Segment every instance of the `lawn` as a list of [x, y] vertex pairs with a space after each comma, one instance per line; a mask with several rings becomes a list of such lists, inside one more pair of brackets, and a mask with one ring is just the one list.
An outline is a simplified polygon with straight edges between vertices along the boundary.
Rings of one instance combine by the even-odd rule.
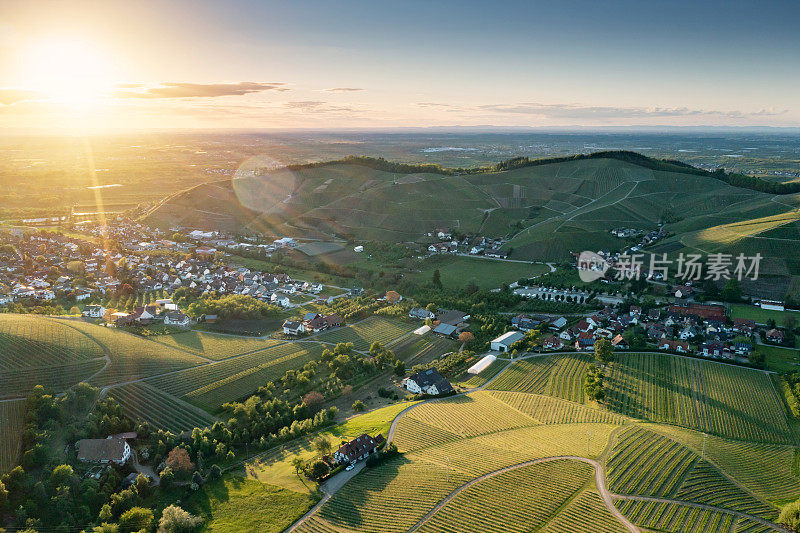
[[313, 448], [313, 441], [321, 436], [329, 439], [334, 448], [343, 440], [350, 439], [365, 433], [372, 435], [382, 434], [386, 437], [392, 421], [399, 412], [417, 402], [403, 402], [382, 408], [351, 418], [343, 423], [312, 437], [304, 438], [270, 452], [266, 455], [258, 458], [246, 466], [248, 476], [263, 482], [282, 487], [299, 492], [309, 492], [314, 489], [315, 484], [307, 480], [299, 478], [291, 465], [291, 460], [298, 456], [304, 460], [308, 460], [316, 457], [316, 452]]
[[201, 516], [206, 520], [201, 531], [212, 533], [251, 531], [279, 533], [303, 515], [318, 501], [318, 497], [259, 482], [236, 474], [226, 474], [222, 479], [205, 484], [199, 491], [184, 498], [184, 508], [191, 513]]
[[778, 372], [790, 372], [800, 370], [800, 350], [785, 347], [759, 344], [754, 347], [756, 352], [764, 354], [765, 358], [765, 364], [768, 369]]
[[774, 319], [777, 325], [782, 325], [787, 317], [792, 317], [800, 321], [800, 313], [792, 311], [781, 311], [765, 310], [752, 305], [742, 304], [732, 304], [730, 307], [730, 314], [731, 318], [739, 318], [753, 320], [759, 324], [765, 325], [770, 318]]
[[421, 271], [409, 274], [409, 278], [421, 284], [431, 284], [434, 270], [439, 269], [443, 286], [447, 288], [462, 288], [473, 281], [482, 289], [498, 288], [505, 284], [509, 284], [523, 278], [529, 278], [550, 271], [546, 265], [514, 262], [474, 257], [454, 256], [431, 257], [422, 264]]

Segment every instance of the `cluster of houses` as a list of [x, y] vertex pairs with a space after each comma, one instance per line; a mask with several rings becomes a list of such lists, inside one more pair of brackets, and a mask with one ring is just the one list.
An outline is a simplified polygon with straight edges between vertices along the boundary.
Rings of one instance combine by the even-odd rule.
[[[213, 261], [216, 249], [209, 245], [227, 244], [230, 239], [213, 232], [194, 231], [187, 233], [187, 237], [200, 237], [208, 241], [197, 241], [190, 247], [172, 240], [157, 238], [161, 232], [120, 217], [117, 221], [106, 226], [103, 234], [99, 225], [82, 228], [90, 234], [105, 235], [96, 242], [47, 232], [25, 233], [14, 229], [0, 233], [0, 265], [0, 306], [16, 301], [49, 301], [63, 297], [78, 302], [119, 290], [127, 283], [140, 292], [173, 291], [184, 286], [202, 293], [242, 294], [286, 308], [293, 307], [290, 296], [301, 291], [316, 296], [323, 290], [322, 284], [295, 280], [286, 275], [229, 267]], [[194, 253], [188, 256], [177, 254], [148, 254], [147, 250], [167, 248]], [[284, 237], [269, 246], [290, 246], [295, 241]], [[108, 249], [99, 243], [113, 239], [119, 246]]]
[[621, 238], [630, 238], [641, 237], [641, 241], [636, 245], [631, 247], [631, 251], [638, 251], [643, 247], [652, 244], [666, 236], [666, 227], [660, 224], [658, 228], [653, 230], [648, 231], [639, 229], [629, 228], [618, 228], [612, 229], [610, 233], [616, 237]]
[[284, 321], [282, 326], [284, 334], [292, 336], [297, 336], [308, 333], [317, 333], [332, 328], [341, 326], [344, 322], [341, 316], [336, 313], [325, 315], [313, 312], [309, 312], [304, 315], [302, 319], [291, 319]]
[[[542, 348], [549, 351], [567, 349], [582, 351], [593, 351], [595, 342], [601, 338], [609, 339], [616, 349], [624, 350], [630, 347], [623, 333], [636, 326], [642, 328], [649, 343], [655, 344], [658, 349], [681, 353], [696, 353], [707, 357], [724, 358], [747, 357], [753, 349], [751, 339], [756, 329], [755, 321], [736, 318], [731, 321], [727, 320], [724, 306], [718, 305], [691, 303], [677, 303], [664, 309], [654, 308], [645, 313], [640, 306], [631, 306], [627, 313], [619, 313], [609, 306], [598, 312], [583, 318], [568, 327], [564, 317], [530, 316], [523, 313], [512, 318], [511, 323], [514, 329], [492, 341], [491, 350], [499, 352], [508, 352], [515, 343], [524, 338], [524, 332], [540, 327], [544, 323], [552, 333], [542, 340]], [[767, 342], [780, 343], [784, 338], [784, 333], [778, 329], [770, 329], [765, 336]]]
[[430, 254], [456, 254], [483, 255], [488, 257], [501, 258], [507, 258], [508, 252], [500, 249], [505, 241], [501, 238], [491, 238], [483, 236], [478, 236], [470, 238], [466, 237], [460, 240], [454, 239], [451, 230], [447, 228], [441, 228], [436, 230], [432, 233], [428, 233], [428, 236], [436, 236], [441, 242], [431, 243], [427, 249]]

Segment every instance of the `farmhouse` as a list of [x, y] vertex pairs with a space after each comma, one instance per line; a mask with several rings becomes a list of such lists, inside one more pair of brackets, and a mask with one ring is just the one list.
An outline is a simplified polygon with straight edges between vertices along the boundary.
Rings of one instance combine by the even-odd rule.
[[405, 386], [408, 391], [417, 394], [424, 394], [434, 396], [454, 391], [449, 381], [442, 377], [436, 369], [432, 368], [409, 376], [405, 381]]
[[542, 345], [545, 350], [558, 350], [564, 347], [564, 343], [559, 337], [551, 336], [544, 339]]
[[774, 328], [766, 332], [766, 340], [770, 342], [778, 343], [783, 342], [785, 338], [785, 334], [780, 330]]
[[434, 333], [443, 337], [452, 337], [456, 335], [458, 331], [458, 326], [442, 323], [437, 326], [433, 331]]
[[333, 455], [335, 461], [340, 464], [354, 463], [360, 460], [365, 459], [375, 451], [385, 440], [382, 434], [372, 437], [365, 433], [354, 439], [341, 445]]
[[82, 462], [106, 464], [113, 463], [119, 465], [123, 465], [130, 457], [131, 453], [131, 449], [129, 445], [123, 438], [116, 436], [110, 436], [105, 439], [85, 439], [79, 440], [76, 444], [77, 458]]
[[525, 338], [524, 334], [518, 331], [509, 331], [502, 335], [491, 341], [491, 351], [508, 352], [511, 346], [515, 343]]
[[687, 353], [689, 350], [689, 344], [684, 341], [664, 339], [661, 339], [658, 344], [658, 349], [661, 350], [676, 351], [674, 352]]

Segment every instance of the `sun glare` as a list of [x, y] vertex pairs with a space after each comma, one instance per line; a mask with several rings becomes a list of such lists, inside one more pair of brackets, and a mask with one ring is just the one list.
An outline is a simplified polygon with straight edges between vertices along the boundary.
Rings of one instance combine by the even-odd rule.
[[84, 105], [96, 102], [111, 89], [113, 82], [110, 78], [111, 61], [97, 48], [83, 42], [65, 39], [44, 41], [32, 46], [27, 53], [23, 55], [23, 81], [27, 88], [43, 93], [51, 100], [67, 104]]

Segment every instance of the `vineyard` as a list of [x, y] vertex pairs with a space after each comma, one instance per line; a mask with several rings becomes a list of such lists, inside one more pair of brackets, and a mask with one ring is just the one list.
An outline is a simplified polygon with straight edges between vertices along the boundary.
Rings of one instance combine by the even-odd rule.
[[90, 338], [68, 325], [41, 317], [9, 314], [0, 314], [0, 371], [68, 364], [104, 356], [103, 348]]
[[507, 390], [549, 395], [580, 403], [584, 402], [583, 381], [590, 356], [583, 354], [567, 354], [565, 355], [542, 356], [516, 362], [504, 373], [491, 383], [491, 388], [497, 390]]
[[177, 433], [184, 431], [189, 431], [195, 427], [207, 427], [214, 423], [214, 418], [202, 411], [176, 398], [142, 382], [138, 382], [112, 388], [108, 395], [114, 398], [120, 403], [126, 416], [135, 421], [140, 420], [149, 422], [153, 428], [167, 430]]
[[42, 385], [51, 390], [58, 393], [88, 378], [103, 368], [105, 364], [104, 359], [92, 359], [67, 365], [11, 370], [0, 373], [0, 399], [9, 398], [16, 398], [25, 396], [37, 385]]
[[599, 494], [594, 491], [585, 491], [574, 500], [543, 529], [543, 533], [622, 533], [627, 531], [608, 510]]
[[288, 370], [297, 368], [318, 356], [322, 350], [320, 345], [309, 343], [287, 343], [250, 354], [147, 380], [148, 383], [172, 395], [184, 397], [192, 403], [207, 409], [214, 409], [226, 402], [233, 401], [252, 393], [259, 387], [281, 376]]
[[328, 343], [340, 343], [353, 342], [355, 350], [368, 351], [372, 342], [379, 342], [386, 346], [412, 330], [412, 324], [394, 319], [389, 319], [378, 317], [371, 317], [349, 326], [336, 329], [316, 336], [315, 340]]
[[150, 337], [155, 341], [166, 346], [187, 352], [213, 360], [220, 360], [268, 348], [277, 345], [280, 341], [253, 337], [249, 338], [195, 331], [186, 331], [172, 334]]
[[422, 518], [434, 505], [459, 486], [469, 481], [469, 477], [423, 461], [409, 461], [402, 457], [383, 464], [380, 468], [364, 470], [335, 494], [318, 512], [315, 516], [298, 529], [299, 532], [355, 531], [377, 533], [395, 533], [404, 532]]
[[715, 468], [693, 452], [674, 440], [640, 427], [633, 426], [623, 431], [612, 449], [607, 465], [607, 474], [610, 490], [620, 494], [666, 498], [715, 506], [767, 518], [774, 518], [776, 510], [738, 487]]
[[[785, 446], [761, 444], [727, 440], [709, 434], [705, 439], [705, 455], [709, 460], [761, 499], [774, 502], [783, 502], [796, 499], [800, 493], [800, 476], [794, 471], [795, 449]], [[665, 434], [684, 444], [699, 455], [704, 445], [704, 438], [701, 433], [673, 426], [657, 426], [654, 430]]]
[[607, 403], [611, 409], [632, 417], [673, 424], [736, 439], [779, 444], [793, 444], [795, 439], [788, 425], [784, 409], [767, 374], [759, 371], [708, 361], [661, 354], [631, 354], [618, 357], [607, 374]]
[[[728, 513], [703, 509], [674, 503], [628, 500], [617, 500], [616, 505], [624, 515], [636, 525], [650, 530], [677, 533], [689, 531], [716, 533], [730, 533], [734, 531], [743, 531], [736, 525], [743, 523], [735, 515]], [[765, 531], [772, 531], [766, 527]]]
[[[502, 473], [477, 483], [462, 491], [431, 517], [418, 531], [426, 533], [470, 533], [476, 531], [517, 532], [521, 533], [540, 528], [549, 522], [567, 502], [571, 500], [592, 477], [593, 468], [586, 463], [567, 460], [559, 460], [522, 467]], [[509, 498], [508, 487], [515, 487], [513, 498]]]
[[616, 413], [605, 410], [595, 409], [584, 406], [557, 398], [525, 393], [504, 391], [491, 391], [487, 393], [492, 397], [502, 402], [544, 424], [586, 423], [590, 422], [614, 424], [624, 424], [629, 419]]
[[199, 365], [206, 364], [206, 360], [182, 351], [173, 349], [127, 332], [112, 328], [98, 326], [80, 321], [68, 321], [71, 326], [86, 334], [103, 346], [109, 354], [111, 366], [90, 381], [93, 386], [104, 386]]
[[9, 470], [15, 465], [19, 452], [21, 435], [24, 428], [25, 401], [24, 400], [9, 402], [0, 402], [0, 427], [3, 431], [0, 435], [0, 473], [4, 473]]

